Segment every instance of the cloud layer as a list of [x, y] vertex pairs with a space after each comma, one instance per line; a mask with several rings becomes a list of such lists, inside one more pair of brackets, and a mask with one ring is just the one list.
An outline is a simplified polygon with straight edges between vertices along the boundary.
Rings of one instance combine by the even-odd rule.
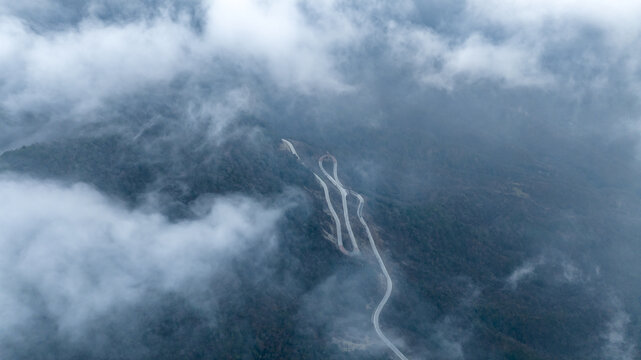
[[[393, 6], [386, 1], [372, 0], [356, 5], [339, 0], [321, 2], [300, 0], [238, 1], [207, 0], [186, 2], [156, 1], [135, 5], [126, 2], [96, 0], [86, 4], [47, 2], [43, 4], [3, 2], [0, 6], [0, 109], [3, 116], [0, 125], [5, 134], [28, 125], [31, 132], [43, 132], [28, 123], [106, 121], [113, 117], [97, 111], [145, 94], [163, 92], [170, 98], [190, 99], [191, 105], [178, 102], [175, 106], [219, 107], [219, 95], [240, 89], [254, 98], [254, 105], [264, 102], [271, 107], [271, 94], [284, 91], [288, 97], [339, 97], [346, 93], [372, 91], [368, 79], [381, 77], [382, 73], [400, 71], [408, 74], [419, 85], [452, 91], [482, 82], [509, 88], [528, 88], [580, 93], [587, 87], [607, 91], [624, 87], [629, 94], [638, 94], [640, 65], [635, 44], [641, 35], [637, 19], [641, 9], [633, 0], [605, 7], [599, 2], [552, 1], [544, 5], [527, 1], [485, 2], [470, 0], [459, 6], [403, 1]], [[225, 123], [237, 114], [226, 114], [226, 119], [211, 118], [206, 121]]]
[[84, 185], [65, 186], [4, 175], [0, 179], [1, 212], [0, 226], [3, 230], [0, 235], [0, 310], [3, 321], [0, 327], [0, 343], [12, 340], [33, 321], [44, 316], [54, 319], [60, 332], [73, 336], [94, 320], [118, 308], [133, 306], [142, 301], [149, 301], [149, 293], [177, 293], [189, 299], [208, 302], [216, 299], [202, 299], [202, 294], [208, 293], [208, 280], [226, 270], [226, 261], [241, 257], [249, 248], [258, 247], [266, 254], [276, 245], [276, 226], [282, 211], [242, 197], [220, 198], [209, 204], [203, 204], [204, 214], [197, 219], [172, 223], [160, 214], [128, 209]]
[[[333, 52], [350, 43], [357, 36], [352, 23], [330, 3], [308, 4], [309, 8], [305, 13], [294, 1], [261, 2], [244, 0], [235, 2], [211, 1], [200, 4], [203, 25], [201, 29], [193, 26], [194, 17], [184, 12], [161, 11], [151, 17], [134, 18], [123, 22], [118, 19], [105, 20], [89, 15], [74, 26], [44, 31], [34, 30], [28, 20], [12, 13], [0, 15], [0, 66], [4, 80], [1, 87], [2, 103], [6, 109], [13, 110], [41, 104], [65, 104], [83, 110], [94, 109], [101, 101], [113, 96], [122, 96], [150, 86], [165, 86], [178, 75], [185, 72], [194, 75], [204, 74], [207, 67], [221, 61], [234, 63], [250, 74], [265, 75], [280, 85], [306, 91], [317, 89], [344, 90], [346, 86], [337, 72]], [[306, 12], [313, 12], [314, 22], [310, 20]]]

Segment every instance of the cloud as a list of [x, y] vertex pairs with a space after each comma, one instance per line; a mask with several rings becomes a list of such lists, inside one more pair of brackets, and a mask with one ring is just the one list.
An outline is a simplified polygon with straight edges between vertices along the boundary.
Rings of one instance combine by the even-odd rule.
[[598, 86], [618, 72], [622, 79], [626, 79], [627, 85], [639, 88], [638, 73], [641, 68], [638, 58], [641, 54], [635, 45], [641, 37], [641, 26], [637, 20], [641, 13], [641, 5], [635, 1], [620, 1], [615, 4], [606, 4], [597, 0], [583, 1], [568, 0], [556, 1], [531, 1], [527, 0], [493, 1], [468, 0], [464, 14], [468, 26], [490, 33], [501, 33], [504, 43], [520, 43], [523, 47], [533, 49], [530, 54], [540, 62], [546, 62], [558, 79], [577, 81]]
[[[242, 114], [255, 113], [270, 96], [280, 92], [293, 96], [326, 94], [338, 95], [355, 89], [341, 69], [364, 35], [369, 19], [338, 1], [320, 2], [280, 0], [203, 1], [180, 3], [165, 1], [133, 6], [126, 2], [94, 1], [88, 4], [64, 5], [47, 1], [41, 7], [34, 4], [0, 6], [0, 150], [75, 133], [82, 126], [110, 126], [117, 121], [121, 129], [128, 122], [135, 127], [147, 119], [164, 118], [163, 110], [168, 108], [174, 117], [170, 121], [185, 122], [184, 128], [193, 127], [195, 118], [211, 126], [206, 130], [216, 142], [224, 141], [226, 129]], [[132, 116], [118, 111], [146, 101], [156, 105]], [[51, 15], [46, 14], [45, 7], [51, 9]]]
[[478, 16], [483, 21], [501, 25], [516, 31], [543, 31], [547, 28], [552, 31], [561, 27], [565, 28], [580, 25], [597, 27], [605, 32], [616, 42], [637, 37], [641, 31], [641, 26], [637, 20], [641, 10], [641, 4], [633, 0], [625, 0], [610, 4], [607, 4], [597, 0], [579, 1], [575, 0], [548, 0], [542, 1], [520, 0], [501, 1], [493, 0], [488, 1], [468, 0], [466, 10], [470, 16]]
[[[174, 222], [157, 213], [125, 208], [85, 185], [66, 186], [4, 175], [0, 179], [0, 214], [0, 286], [3, 290], [0, 295], [0, 351], [6, 341], [15, 340], [16, 331], [26, 329], [35, 320], [44, 317], [53, 319], [59, 331], [70, 336], [81, 336], [84, 327], [117, 308], [132, 306], [149, 301], [148, 293], [177, 293], [189, 300], [209, 302], [216, 299], [202, 299], [203, 294], [224, 290], [210, 288], [209, 278], [225, 271], [227, 260], [241, 258], [250, 248], [259, 247], [265, 254], [276, 245], [277, 225], [283, 210], [242, 197], [216, 198], [199, 219]], [[253, 259], [251, 263], [258, 263], [261, 259]]]
[[185, 23], [162, 17], [148, 21], [140, 21], [124, 24], [109, 24], [96, 20], [86, 20], [75, 29], [43, 34], [36, 33], [17, 17], [0, 17], [0, 67], [4, 81], [0, 89], [2, 93], [2, 106], [11, 111], [20, 110], [34, 106], [51, 105], [69, 106], [80, 112], [94, 109], [109, 97], [125, 95], [153, 84], [167, 83], [179, 72], [193, 67], [189, 53], [195, 46], [196, 39]]
[[590, 280], [578, 266], [566, 256], [558, 253], [556, 254], [550, 254], [542, 255], [526, 261], [514, 270], [511, 273], [506, 280], [511, 289], [516, 289], [522, 281], [532, 276], [537, 272], [537, 276], [541, 277], [553, 279], [558, 283], [567, 284], [579, 284]]
[[[347, 356], [352, 357], [378, 357], [391, 353], [388, 347], [383, 343], [374, 330], [371, 318], [373, 312], [380, 299], [379, 274], [376, 268], [368, 266], [362, 267], [343, 266], [336, 269], [334, 273], [308, 292], [302, 298], [302, 304], [299, 315], [301, 322], [298, 326], [301, 331], [309, 331], [314, 328], [328, 346], [327, 350], [335, 357]], [[404, 351], [408, 351], [402, 338], [392, 324], [382, 324], [385, 335], [396, 345]]]
[[389, 28], [388, 36], [390, 45], [395, 58], [413, 68], [423, 83], [452, 90], [460, 82], [467, 83], [482, 80], [490, 80], [509, 87], [517, 86], [536, 87], [542, 87], [553, 83], [553, 77], [543, 69], [538, 59], [537, 50], [515, 43], [495, 43], [478, 33], [473, 33], [463, 41], [457, 41], [440, 34], [426, 27], [416, 26], [399, 25], [392, 23]]
[[635, 343], [628, 335], [628, 328], [631, 321], [629, 314], [625, 311], [621, 302], [614, 297], [611, 301], [612, 312], [610, 321], [607, 324], [607, 328], [603, 335], [605, 340], [605, 344], [602, 350], [604, 359], [630, 360], [637, 358], [637, 351]]
[[[318, 2], [305, 2], [282, 0], [263, 2], [251, 0], [225, 1], [215, 0], [207, 3], [207, 25], [206, 30], [207, 40], [217, 49], [243, 61], [245, 66], [265, 66], [271, 75], [281, 84], [306, 91], [316, 88], [343, 91], [350, 88], [341, 81], [341, 77], [336, 68], [335, 52], [355, 41], [359, 35], [359, 30], [347, 14], [337, 10], [338, 1]], [[304, 5], [307, 11], [301, 10]]]
[[408, 67], [423, 84], [451, 90], [481, 80], [507, 87], [553, 88], [558, 86], [575, 89], [586, 85], [597, 87], [617, 85], [609, 82], [617, 75], [626, 80], [632, 91], [640, 87], [638, 75], [641, 65], [638, 59], [641, 54], [635, 45], [641, 37], [641, 26], [637, 20], [641, 12], [641, 6], [635, 1], [622, 1], [612, 6], [596, 1], [581, 2], [570, 0], [541, 2], [524, 0], [502, 1], [488, 1], [468, 0], [460, 9], [452, 10], [444, 24], [425, 23], [415, 14], [391, 20], [384, 32], [395, 61]]
[[[524, 1], [490, 2], [470, 0], [450, 20], [459, 24], [448, 28], [432, 27], [422, 23], [416, 8], [404, 1], [394, 10], [385, 1], [370, 1], [354, 7], [338, 0], [321, 2], [286, 0], [261, 1], [253, 0], [225, 1], [188, 2], [191, 10], [169, 1], [135, 6], [122, 2], [95, 1], [84, 7], [75, 7], [77, 22], [68, 20], [68, 26], [35, 26], [34, 14], [42, 8], [29, 3], [19, 6], [8, 4], [0, 17], [0, 69], [5, 80], [1, 86], [2, 104], [9, 109], [21, 109], [35, 104], [61, 102], [82, 109], [91, 109], [109, 96], [120, 96], [152, 86], [165, 86], [178, 75], [185, 74], [201, 77], [207, 74], [206, 70], [220, 64], [271, 81], [283, 88], [310, 93], [321, 90], [340, 93], [359, 85], [349, 83], [343, 65], [373, 61], [358, 50], [378, 42], [387, 47], [401, 66], [409, 66], [423, 83], [450, 89], [457, 85], [483, 80], [494, 81], [505, 86], [546, 87], [554, 84], [560, 74], [549, 63], [549, 53], [581, 40], [582, 31], [589, 26], [605, 34], [605, 44], [611, 50], [576, 54], [585, 62], [599, 63], [589, 56], [607, 59], [611, 67], [620, 63], [631, 72], [638, 70], [639, 64], [630, 53], [641, 32], [637, 19], [641, 7], [633, 1], [624, 1], [604, 7], [599, 1], [578, 2], [571, 0], [538, 2]], [[43, 6], [63, 15], [72, 10], [47, 1]]]
[[569, 283], [579, 282], [584, 279], [583, 272], [570, 261], [566, 260], [567, 261], [562, 261], [561, 266], [562, 269], [563, 279]]
[[196, 18], [186, 12], [173, 13], [168, 9], [150, 17], [111, 21], [88, 15], [75, 26], [41, 32], [34, 30], [28, 20], [10, 13], [0, 15], [0, 73], [4, 80], [0, 86], [0, 103], [8, 110], [26, 109], [35, 105], [63, 104], [81, 112], [94, 109], [106, 99], [143, 90], [149, 86], [166, 86], [179, 75], [184, 73], [196, 76], [207, 75], [207, 69], [219, 63], [240, 65], [246, 73], [273, 80], [279, 86], [305, 91], [318, 90], [343, 91], [349, 88], [343, 81], [337, 69], [337, 52], [358, 39], [358, 30], [348, 15], [338, 11], [336, 1], [321, 4], [305, 3], [306, 10], [296, 1], [283, 0], [266, 2], [249, 0], [235, 1], [207, 1], [200, 4], [205, 10], [201, 31], [192, 25]]
[[542, 265], [545, 260], [541, 257], [533, 260], [529, 260], [524, 263], [513, 271], [508, 277], [506, 281], [509, 286], [513, 289], [517, 288], [519, 283], [524, 279], [532, 275], [538, 266]]
[[[251, 107], [282, 90], [290, 97], [325, 95], [336, 96], [367, 86], [367, 78], [380, 75], [365, 69], [406, 69], [423, 85], [453, 90], [481, 81], [501, 86], [547, 89], [557, 86], [569, 86], [585, 80], [596, 86], [608, 86], [609, 72], [622, 72], [629, 83], [640, 85], [635, 76], [641, 68], [633, 46], [641, 31], [633, 18], [640, 8], [630, 1], [603, 10], [595, 0], [579, 6], [573, 1], [552, 2], [547, 6], [538, 6], [526, 1], [489, 3], [472, 0], [447, 11], [448, 27], [423, 22], [419, 7], [406, 0], [394, 7], [385, 1], [372, 0], [356, 5], [341, 1], [274, 0], [270, 1], [248, 0], [231, 1], [207, 0], [186, 2], [158, 1], [134, 5], [126, 1], [96, 1], [87, 4], [46, 2], [38, 6], [34, 3], [3, 3], [0, 20], [0, 108], [3, 112], [2, 133], [21, 133], [16, 128], [26, 122], [24, 113], [36, 113], [39, 123], [55, 117], [59, 123], [108, 122], [112, 117], [96, 113], [136, 96], [164, 92], [179, 107], [221, 108], [218, 95], [239, 89], [252, 95]], [[584, 29], [591, 26], [606, 35], [587, 38]], [[238, 114], [225, 114], [222, 127]], [[42, 132], [39, 124], [29, 131]], [[216, 96], [201, 96], [209, 90]]]
[[232, 89], [220, 94], [216, 97], [202, 99], [196, 98], [190, 99], [187, 104], [184, 112], [181, 116], [183, 121], [194, 128], [204, 129], [207, 135], [207, 140], [215, 143], [220, 144], [229, 138], [231, 134], [227, 130], [239, 114], [254, 114], [260, 106], [259, 102], [248, 87], [241, 87], [240, 88]]

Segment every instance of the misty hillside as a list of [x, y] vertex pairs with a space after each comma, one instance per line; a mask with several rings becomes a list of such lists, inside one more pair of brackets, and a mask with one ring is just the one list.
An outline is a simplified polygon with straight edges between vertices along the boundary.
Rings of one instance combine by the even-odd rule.
[[[442, 149], [422, 160], [435, 164], [423, 177], [459, 180], [435, 180], [431, 191], [395, 183], [395, 177], [377, 179], [376, 187], [369, 185], [356, 173], [345, 169], [344, 182], [354, 183], [369, 198], [368, 208], [397, 280], [396, 288], [403, 296], [395, 295], [383, 318], [402, 334], [409, 348], [425, 348], [425, 340], [441, 352], [450, 351], [438, 336], [457, 337], [465, 333], [475, 333], [460, 351], [470, 352], [469, 358], [485, 358], [498, 351], [514, 358], [590, 358], [604, 340], [593, 329], [607, 326], [611, 315], [605, 306], [609, 300], [604, 294], [612, 280], [634, 283], [636, 277], [602, 265], [597, 276], [594, 264], [607, 264], [607, 254], [593, 248], [604, 245], [601, 236], [608, 232], [622, 232], [598, 217], [602, 213], [621, 211], [622, 204], [607, 203], [619, 194], [614, 183], [605, 194], [600, 184], [608, 179], [582, 180], [579, 172], [573, 186], [567, 186], [569, 167], [535, 160], [524, 150], [511, 149], [510, 159], [504, 159], [498, 149], [477, 147], [469, 149], [436, 143], [425, 147]], [[236, 268], [233, 279], [217, 278], [210, 281], [226, 283], [226, 293], [217, 306], [228, 332], [213, 338], [195, 310], [179, 299], [162, 296], [134, 323], [145, 328], [141, 346], [153, 347], [144, 358], [201, 358], [223, 353], [245, 353], [254, 358], [275, 358], [372, 357], [367, 351], [346, 351], [338, 345], [326, 349], [321, 339], [341, 330], [328, 330], [326, 325], [301, 317], [307, 295], [329, 278], [343, 276], [353, 282], [353, 272], [358, 273], [358, 295], [350, 289], [331, 300], [340, 312], [354, 306], [352, 297], [362, 297], [361, 301], [374, 301], [377, 291], [374, 272], [365, 274], [372, 261], [341, 258], [332, 244], [323, 237], [321, 230], [330, 231], [331, 224], [324, 210], [320, 187], [311, 178], [312, 173], [279, 145], [278, 137], [234, 141], [217, 148], [171, 149], [171, 155], [151, 153], [136, 140], [109, 136], [37, 144], [2, 154], [3, 169], [58, 181], [87, 183], [136, 207], [146, 202], [151, 191], [160, 199], [158, 204], [169, 217], [177, 220], [196, 216], [190, 208], [199, 197], [210, 194], [249, 193], [268, 199], [287, 190], [304, 203], [287, 211], [277, 252], [265, 262], [277, 280], [257, 279], [250, 269]], [[563, 239], [568, 230], [558, 219], [565, 213], [574, 212], [575, 226], [585, 227], [585, 239], [580, 245]], [[396, 151], [373, 152], [355, 147], [368, 156], [385, 163], [388, 171], [403, 171], [391, 165], [406, 157]], [[515, 288], [509, 285], [510, 274], [529, 260], [538, 270]], [[81, 347], [63, 343], [58, 357], [97, 357]], [[109, 340], [119, 348], [129, 340], [108, 332]], [[582, 252], [583, 258], [570, 260], [564, 254], [569, 251]], [[310, 154], [323, 151], [295, 142]], [[432, 325], [414, 323], [417, 318], [428, 320]], [[341, 168], [351, 168], [348, 154]], [[630, 302], [639, 294], [630, 293]]]
[[640, 6], [634, 1], [505, 1], [375, 0], [366, 2], [289, 0], [0, 1], [0, 360], [225, 359], [630, 360], [641, 358], [641, 200]]

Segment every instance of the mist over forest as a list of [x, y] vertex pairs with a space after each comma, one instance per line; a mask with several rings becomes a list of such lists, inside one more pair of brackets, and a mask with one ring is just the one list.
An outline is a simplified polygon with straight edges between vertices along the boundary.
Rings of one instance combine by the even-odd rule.
[[641, 357], [641, 182], [641, 3], [636, 1], [416, 0], [351, 2], [340, 0], [87, 0], [0, 1], [0, 359], [567, 359], [632, 360]]

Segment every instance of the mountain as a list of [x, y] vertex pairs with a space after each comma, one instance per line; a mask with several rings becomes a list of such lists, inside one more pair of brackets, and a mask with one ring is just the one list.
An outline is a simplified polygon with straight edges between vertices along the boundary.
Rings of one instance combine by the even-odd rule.
[[0, 359], [258, 359], [633, 360], [641, 358], [641, 245], [641, 97], [640, 2], [575, 1], [417, 0], [324, 1], [308, 0], [64, 0], [0, 1]]
[[[93, 326], [106, 350], [97, 355], [83, 345], [54, 335], [55, 322], [43, 318], [37, 336], [42, 339], [38, 346], [19, 349], [20, 357], [32, 357], [43, 349], [54, 348], [56, 358], [274, 358], [386, 358], [390, 355], [380, 348], [368, 317], [385, 289], [362, 227], [354, 228], [362, 254], [356, 257], [342, 256], [335, 243], [336, 232], [321, 190], [312, 173], [321, 174], [317, 159], [329, 150], [338, 157], [340, 182], [366, 196], [365, 212], [395, 284], [391, 299], [381, 315], [381, 328], [390, 333], [409, 357], [435, 356], [449, 359], [465, 353], [466, 358], [562, 359], [591, 358], [605, 340], [600, 332], [612, 319], [605, 305], [610, 277], [632, 282], [635, 275], [623, 275], [602, 264], [597, 271], [593, 264], [603, 258], [601, 233], [615, 230], [598, 216], [625, 206], [609, 202], [619, 191], [615, 184], [605, 187], [610, 178], [584, 178], [565, 165], [542, 161], [521, 148], [492, 148], [470, 141], [463, 147], [433, 139], [407, 149], [425, 155], [417, 159], [382, 144], [356, 141], [330, 149], [292, 139], [302, 159], [298, 161], [270, 129], [258, 127], [258, 133], [219, 145], [165, 147], [157, 134], [135, 139], [114, 135], [37, 144], [6, 152], [0, 158], [3, 170], [64, 183], [84, 182], [134, 208], [148, 204], [150, 193], [158, 199], [152, 204], [175, 223], [198, 216], [193, 207], [201, 197], [245, 192], [273, 202], [285, 193], [292, 203], [279, 226], [278, 248], [253, 269], [244, 260], [231, 264], [227, 271], [208, 280], [226, 291], [216, 302], [215, 326], [204, 320], [201, 312], [178, 294], [155, 294], [147, 304], [121, 309], [114, 319], [95, 320]], [[569, 231], [558, 218], [573, 212], [575, 226], [585, 226], [586, 241], [578, 244], [563, 239]], [[330, 197], [341, 215], [340, 195], [332, 188]], [[355, 199], [350, 199], [352, 224], [357, 224]], [[375, 180], [362, 163], [378, 166]], [[242, 256], [260, 258], [258, 246]], [[566, 251], [583, 254], [580, 259], [568, 259]], [[420, 178], [428, 179], [429, 188], [416, 186]], [[253, 273], [269, 268], [269, 277]], [[132, 338], [141, 343], [128, 350]], [[121, 333], [114, 321], [129, 329]]]

